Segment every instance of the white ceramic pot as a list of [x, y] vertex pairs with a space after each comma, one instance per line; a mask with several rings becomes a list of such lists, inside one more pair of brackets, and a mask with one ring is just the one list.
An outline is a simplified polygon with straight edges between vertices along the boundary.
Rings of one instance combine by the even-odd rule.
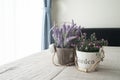
[[76, 51], [76, 62], [77, 66], [80, 71], [88, 72], [93, 71], [95, 70], [97, 66], [104, 56], [103, 52], [88, 52]]

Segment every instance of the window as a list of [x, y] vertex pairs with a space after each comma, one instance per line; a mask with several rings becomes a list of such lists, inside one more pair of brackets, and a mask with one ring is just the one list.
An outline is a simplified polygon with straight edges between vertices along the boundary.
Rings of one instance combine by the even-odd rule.
[[43, 5], [43, 1], [41, 0], [0, 0], [0, 65], [5, 64], [24, 57], [30, 55], [34, 53], [42, 51], [41, 50], [41, 35], [42, 23]]

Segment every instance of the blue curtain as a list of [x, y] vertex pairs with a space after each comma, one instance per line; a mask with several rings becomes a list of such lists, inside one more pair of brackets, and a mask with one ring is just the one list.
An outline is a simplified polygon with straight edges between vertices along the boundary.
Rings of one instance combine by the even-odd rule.
[[50, 32], [51, 26], [51, 1], [53, 0], [44, 0], [44, 10], [45, 8], [44, 13], [44, 23], [42, 31], [42, 49], [47, 49], [48, 48], [50, 43], [51, 43], [51, 36]]

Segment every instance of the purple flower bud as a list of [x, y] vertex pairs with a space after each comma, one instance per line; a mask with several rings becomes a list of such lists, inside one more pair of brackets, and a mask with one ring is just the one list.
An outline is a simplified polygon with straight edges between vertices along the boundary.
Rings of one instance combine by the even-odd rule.
[[91, 44], [92, 43], [87, 44], [90, 46]]
[[99, 48], [99, 46], [96, 46], [96, 48]]
[[82, 34], [85, 36], [88, 34], [84, 33]]

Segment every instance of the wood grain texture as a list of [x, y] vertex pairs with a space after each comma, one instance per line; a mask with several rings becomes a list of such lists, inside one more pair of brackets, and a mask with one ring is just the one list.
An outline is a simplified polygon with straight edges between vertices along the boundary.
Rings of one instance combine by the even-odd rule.
[[105, 58], [103, 63], [102, 61], [100, 65], [99, 66], [98, 71], [93, 72], [89, 73], [86, 73], [78, 71], [75, 67], [75, 66], [68, 67], [64, 67], [60, 66], [61, 67], [57, 67], [52, 64], [52, 59], [51, 61], [52, 54], [49, 53], [49, 51], [45, 51], [40, 53], [37, 53], [32, 55], [19, 60], [9, 64], [4, 65], [0, 67], [0, 80], [120, 80], [120, 47], [104, 47], [105, 53]]
[[68, 67], [55, 78], [52, 80], [120, 80], [120, 61], [119, 63], [120, 59], [120, 47], [104, 47], [105, 53], [105, 57], [104, 61], [100, 63], [100, 64], [97, 71], [89, 73], [79, 72], [81, 71], [75, 70], [77, 69], [73, 66], [74, 67]]
[[51, 61], [52, 61], [51, 59], [52, 55], [47, 52], [47, 55], [46, 52], [41, 52], [43, 53], [38, 53], [22, 59], [12, 63], [5, 65], [1, 67], [0, 68], [0, 80], [49, 80], [51, 79], [59, 73], [65, 68], [63, 67], [57, 67], [53, 65]]

